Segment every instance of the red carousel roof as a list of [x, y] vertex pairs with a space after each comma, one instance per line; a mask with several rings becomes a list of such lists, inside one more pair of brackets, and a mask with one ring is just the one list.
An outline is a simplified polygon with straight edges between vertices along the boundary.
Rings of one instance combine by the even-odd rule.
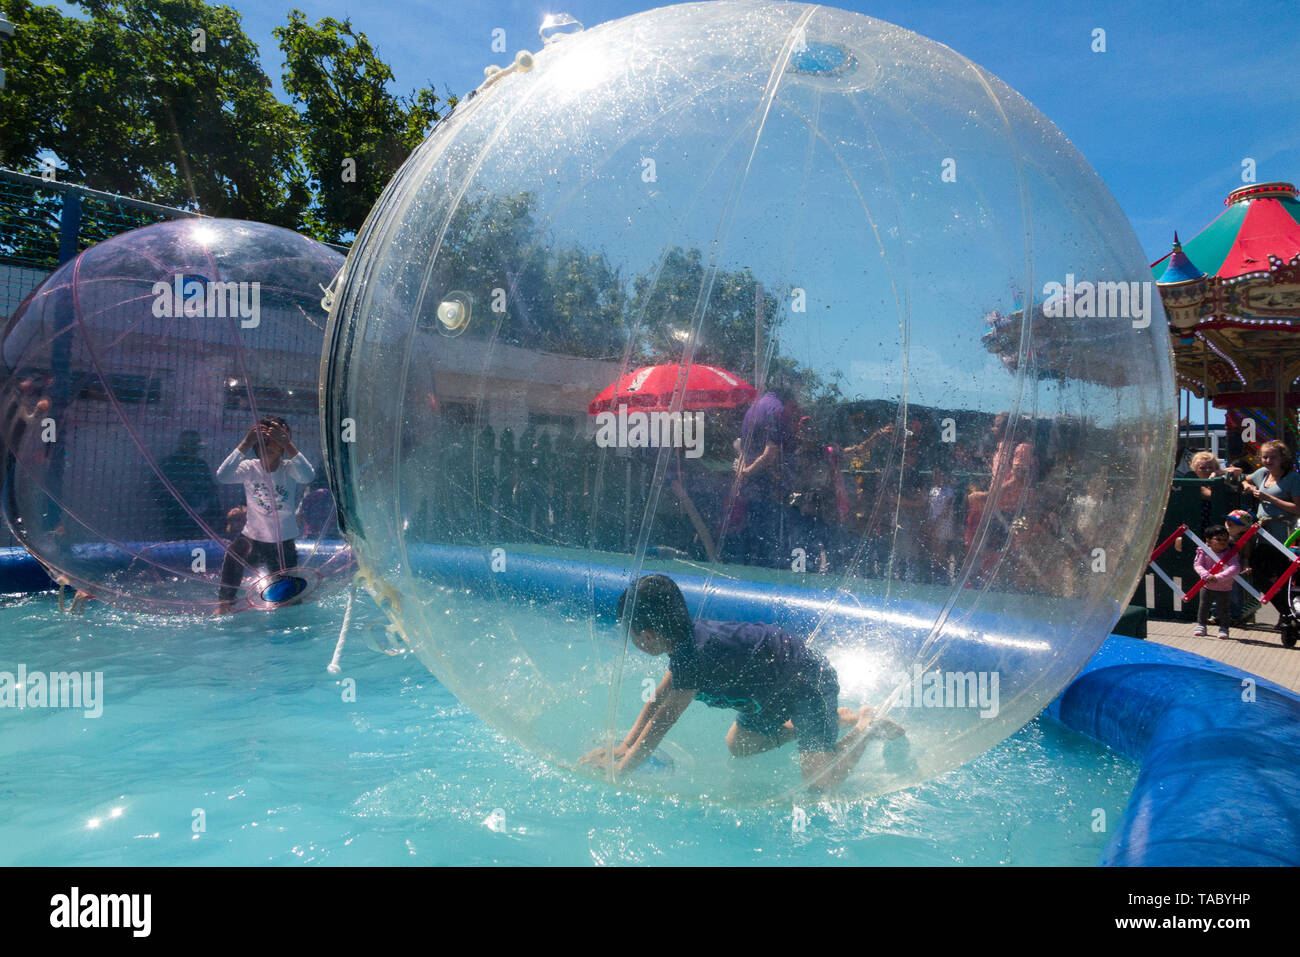
[[1246, 186], [1232, 191], [1225, 200], [1226, 210], [1191, 240], [1178, 244], [1152, 267], [1168, 315], [1179, 384], [1199, 395], [1207, 395], [1221, 408], [1293, 406], [1300, 396], [1294, 389], [1300, 381], [1300, 206], [1295, 185], [1276, 182]]
[[[1232, 191], [1224, 202], [1228, 209], [1182, 247], [1189, 259], [1213, 278], [1233, 280], [1249, 276], [1265, 276], [1275, 269], [1271, 262], [1291, 263], [1300, 257], [1300, 207], [1295, 186], [1287, 183], [1269, 183], [1243, 187]], [[1157, 282], [1162, 282], [1173, 252], [1152, 265]]]

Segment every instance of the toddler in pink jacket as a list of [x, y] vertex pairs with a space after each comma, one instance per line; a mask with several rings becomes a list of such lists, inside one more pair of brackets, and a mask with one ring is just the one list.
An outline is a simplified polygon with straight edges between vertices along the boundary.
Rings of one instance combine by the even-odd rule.
[[1206, 530], [1206, 540], [1209, 550], [1198, 548], [1194, 561], [1195, 570], [1205, 583], [1201, 591], [1197, 625], [1194, 632], [1196, 637], [1204, 637], [1209, 616], [1212, 610], [1218, 625], [1218, 638], [1229, 639], [1230, 606], [1233, 583], [1236, 576], [1241, 573], [1241, 566], [1235, 554], [1217, 573], [1211, 574], [1213, 568], [1231, 548], [1231, 541], [1226, 526], [1218, 524], [1209, 526]]

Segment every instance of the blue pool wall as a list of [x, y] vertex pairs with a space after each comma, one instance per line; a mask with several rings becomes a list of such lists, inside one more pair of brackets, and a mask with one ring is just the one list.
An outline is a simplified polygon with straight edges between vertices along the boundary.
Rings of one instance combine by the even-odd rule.
[[[1100, 862], [1110, 866], [1300, 866], [1300, 695], [1239, 669], [1158, 644], [1113, 635], [1044, 712], [1067, 727], [1096, 740], [1140, 764], [1140, 773], [1128, 805]], [[491, 574], [483, 551], [426, 545], [410, 560], [435, 566], [463, 587], [514, 591], [542, 601], [591, 602], [609, 614], [628, 579], [627, 569], [513, 554], [507, 575]], [[781, 625], [797, 628], [829, 593], [787, 586], [728, 581], [710, 578], [707, 615], [716, 619], [771, 620], [776, 607]], [[31, 592], [53, 587], [40, 565], [22, 549], [0, 549], [0, 593]], [[675, 575], [693, 608], [703, 593], [704, 577]], [[872, 599], [862, 597], [859, 612], [870, 613]], [[917, 605], [916, 612], [933, 615], [933, 609]], [[910, 604], [891, 602], [893, 612]]]
[[1101, 742], [1139, 763], [1140, 772], [1123, 819], [1100, 861], [1107, 866], [1300, 866], [1300, 696], [1254, 675], [1175, 648], [1113, 635], [1045, 712], [1068, 727]]

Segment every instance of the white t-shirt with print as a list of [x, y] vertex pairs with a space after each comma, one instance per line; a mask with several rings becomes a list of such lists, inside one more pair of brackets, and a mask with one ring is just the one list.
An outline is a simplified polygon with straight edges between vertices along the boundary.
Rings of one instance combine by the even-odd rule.
[[246, 516], [243, 535], [255, 541], [272, 543], [294, 539], [299, 535], [295, 513], [299, 485], [309, 484], [315, 476], [314, 468], [300, 451], [293, 459], [281, 461], [275, 472], [268, 472], [257, 455], [246, 457], [237, 447], [218, 468], [215, 478], [223, 484], [244, 484], [246, 500]]

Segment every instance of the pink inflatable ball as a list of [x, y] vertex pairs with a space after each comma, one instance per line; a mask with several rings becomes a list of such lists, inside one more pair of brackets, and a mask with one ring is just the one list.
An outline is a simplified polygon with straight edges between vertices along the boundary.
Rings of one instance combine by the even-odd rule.
[[[16, 536], [60, 582], [115, 606], [146, 612], [200, 614], [217, 610], [223, 564], [229, 578], [240, 575], [229, 609], [271, 608], [325, 594], [344, 578], [351, 561], [323, 500], [317, 378], [323, 338], [322, 292], [344, 263], [341, 254], [298, 233], [264, 224], [195, 218], [150, 226], [98, 243], [58, 269], [18, 308], [5, 329], [0, 384], [0, 438], [8, 455], [4, 516]], [[292, 482], [285, 467], [249, 482], [220, 483], [217, 469], [259, 420], [275, 415], [287, 421], [294, 446], [311, 466]], [[248, 508], [264, 512], [261, 535], [278, 539], [251, 555], [228, 550], [246, 528], [230, 514]], [[309, 491], [311, 520], [306, 534], [298, 527], [297, 508]], [[257, 461], [261, 442], [245, 461]]]

